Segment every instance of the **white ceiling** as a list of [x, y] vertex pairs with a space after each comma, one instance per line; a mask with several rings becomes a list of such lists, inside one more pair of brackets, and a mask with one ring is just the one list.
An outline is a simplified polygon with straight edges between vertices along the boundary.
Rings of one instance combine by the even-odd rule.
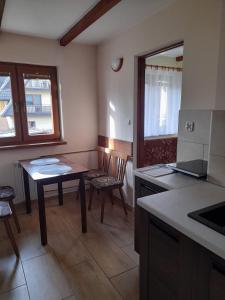
[[[98, 1], [94, 0], [7, 0], [6, 3], [2, 23], [2, 29], [3, 31], [34, 36], [56, 39], [60, 38], [64, 33], [93, 7]], [[146, 18], [156, 13], [167, 6], [175, 0], [123, 0], [113, 8], [75, 39], [76, 42], [92, 44], [96, 44], [121, 33], [136, 25], [141, 22]]]
[[183, 56], [184, 47], [183, 46], [179, 47], [163, 52], [157, 55], [159, 56], [174, 57], [174, 58], [179, 56]]
[[179, 56], [183, 56], [184, 48], [184, 46], [182, 46], [166, 51], [162, 52], [153, 56], [147, 57], [146, 59], [146, 63], [148, 64], [152, 64], [153, 60], [153, 59], [158, 58], [163, 56], [164, 57], [174, 58], [174, 59]]

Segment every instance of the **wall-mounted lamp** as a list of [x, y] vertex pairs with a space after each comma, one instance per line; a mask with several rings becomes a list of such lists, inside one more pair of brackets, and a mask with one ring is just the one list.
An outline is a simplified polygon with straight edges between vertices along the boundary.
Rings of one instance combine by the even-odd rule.
[[122, 69], [123, 61], [123, 57], [119, 58], [115, 58], [112, 60], [111, 67], [114, 72], [116, 72], [120, 71], [121, 67]]

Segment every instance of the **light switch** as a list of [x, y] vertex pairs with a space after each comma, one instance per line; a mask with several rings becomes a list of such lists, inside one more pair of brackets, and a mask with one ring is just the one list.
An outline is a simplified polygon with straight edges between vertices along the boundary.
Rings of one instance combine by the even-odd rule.
[[194, 122], [192, 121], [186, 121], [185, 126], [186, 130], [189, 132], [193, 132], [194, 130]]

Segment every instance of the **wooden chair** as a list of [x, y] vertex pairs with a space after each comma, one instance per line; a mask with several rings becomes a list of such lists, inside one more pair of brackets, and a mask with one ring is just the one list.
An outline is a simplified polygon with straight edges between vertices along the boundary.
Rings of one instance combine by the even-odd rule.
[[[96, 149], [98, 153], [98, 167], [99, 168], [88, 171], [84, 176], [84, 179], [89, 182], [94, 179], [97, 178], [108, 175], [111, 158], [111, 150], [108, 148], [106, 148], [98, 146]], [[79, 198], [79, 191], [77, 194], [77, 198]]]
[[10, 225], [9, 218], [11, 217], [12, 213], [9, 203], [1, 201], [0, 202], [0, 221], [3, 221], [6, 229], [6, 231], [10, 240], [12, 246], [17, 257], [19, 258], [19, 252], [14, 236]]
[[11, 209], [14, 220], [18, 233], [22, 232], [21, 231], [20, 226], [16, 212], [15, 207], [13, 201], [13, 200], [15, 197], [15, 193], [13, 188], [9, 186], [0, 186], [0, 201], [4, 201], [8, 202]]
[[85, 174], [85, 179], [89, 181], [95, 178], [101, 177], [103, 176], [107, 176], [108, 174], [111, 158], [111, 151], [110, 149], [98, 146], [96, 150], [97, 150], [98, 154], [98, 169], [91, 170]]
[[90, 181], [90, 197], [88, 209], [91, 210], [92, 201], [93, 197], [94, 191], [101, 192], [101, 223], [103, 223], [104, 215], [104, 210], [105, 202], [104, 193], [109, 193], [110, 196], [113, 204], [113, 198], [112, 196], [113, 190], [118, 189], [120, 194], [122, 204], [125, 214], [126, 215], [127, 215], [127, 211], [125, 202], [122, 188], [124, 183], [124, 176], [125, 176], [127, 160], [128, 156], [124, 153], [119, 152], [115, 151], [112, 151], [111, 154], [112, 158], [111, 163], [112, 170], [111, 175], [107, 176], [103, 176], [98, 178], [96, 178]]

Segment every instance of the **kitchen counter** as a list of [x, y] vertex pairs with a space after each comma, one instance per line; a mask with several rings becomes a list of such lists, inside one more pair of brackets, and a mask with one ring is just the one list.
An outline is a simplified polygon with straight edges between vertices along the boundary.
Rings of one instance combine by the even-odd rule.
[[155, 168], [155, 165], [151, 167], [140, 168], [135, 170], [134, 171], [134, 175], [153, 183], [159, 186], [168, 190], [179, 189], [184, 187], [191, 186], [195, 184], [199, 184], [200, 181], [201, 180], [187, 175], [175, 172], [168, 175], [167, 175], [156, 177], [151, 176], [146, 174], [145, 171], [152, 169], [150, 168]]
[[[149, 212], [188, 237], [224, 259], [225, 259], [225, 236], [192, 219], [187, 216], [188, 213], [205, 207], [225, 201], [225, 188], [220, 187], [206, 182], [198, 182], [198, 183], [191, 186], [172, 190], [166, 192], [144, 197], [137, 200], [137, 204]], [[170, 174], [163, 177], [171, 176]], [[175, 176], [179, 174], [171, 174]]]

